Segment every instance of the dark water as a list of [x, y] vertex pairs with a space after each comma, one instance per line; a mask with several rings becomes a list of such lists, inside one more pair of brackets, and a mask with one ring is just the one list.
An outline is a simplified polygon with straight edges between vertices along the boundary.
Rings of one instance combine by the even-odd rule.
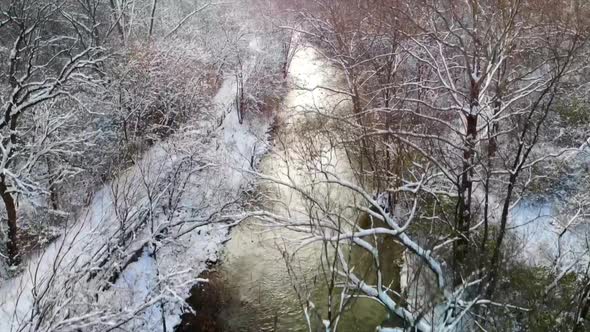
[[[228, 244], [223, 262], [218, 268], [223, 285], [224, 306], [220, 311], [219, 317], [223, 331], [310, 331], [304, 313], [308, 299], [314, 303], [315, 311], [309, 312], [312, 331], [324, 331], [318, 313], [325, 320], [328, 316], [328, 289], [323, 267], [326, 263], [326, 253], [319, 244], [298, 252], [294, 257], [288, 254], [290, 264], [288, 268], [284, 254], [290, 250], [289, 242], [280, 239], [289, 237], [288, 231], [261, 232], [261, 227], [244, 225], [234, 231], [232, 239]], [[373, 331], [377, 325], [396, 325], [396, 321], [388, 322], [388, 314], [380, 304], [372, 299], [352, 299], [343, 312], [338, 325], [338, 331], [350, 332], [363, 331]], [[377, 239], [379, 248], [382, 254], [380, 261], [382, 272], [391, 288], [399, 291], [400, 261], [394, 257], [400, 257], [400, 247], [391, 239]], [[359, 250], [353, 250], [350, 254], [351, 262], [357, 272], [369, 283], [376, 281], [372, 260], [367, 253]], [[340, 289], [336, 288], [332, 293], [335, 302], [340, 301]], [[328, 258], [333, 257], [328, 253]]]

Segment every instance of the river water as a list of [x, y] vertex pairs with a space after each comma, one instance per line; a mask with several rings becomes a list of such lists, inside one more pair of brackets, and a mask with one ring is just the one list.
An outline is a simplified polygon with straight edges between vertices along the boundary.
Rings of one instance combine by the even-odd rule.
[[[326, 319], [326, 300], [328, 292], [322, 272], [327, 255], [320, 244], [299, 249], [301, 233], [254, 219], [242, 224], [232, 231], [232, 238], [227, 244], [216, 274], [217, 291], [220, 295], [216, 331], [325, 331], [319, 320], [311, 318], [311, 324], [306, 323], [303, 309], [307, 300], [313, 301], [316, 310]], [[355, 195], [333, 186], [315, 186], [317, 178], [323, 174], [317, 170], [327, 170], [352, 183], [358, 183], [353, 174], [353, 168], [343, 148], [334, 147], [331, 140], [329, 116], [345, 114], [350, 111], [350, 101], [345, 94], [333, 92], [345, 84], [338, 72], [310, 46], [297, 50], [290, 67], [289, 78], [291, 88], [278, 115], [281, 124], [275, 138], [274, 148], [263, 160], [260, 168], [263, 174], [278, 181], [310, 189], [314, 197], [324, 197], [325, 202], [335, 202], [336, 206], [331, 208], [332, 213], [352, 219], [363, 217], [347, 207], [355, 204]], [[544, 265], [543, 259], [554, 257], [556, 248], [548, 247], [548, 243], [557, 243], [555, 227], [551, 217], [555, 214], [551, 202], [540, 204], [523, 201], [512, 211], [510, 229], [519, 236], [527, 239], [528, 246], [522, 249], [530, 263]], [[341, 332], [374, 331], [376, 326], [399, 326], [378, 303], [368, 299], [357, 299], [349, 305], [340, 320], [337, 330]], [[265, 198], [264, 208], [295, 221], [309, 219], [310, 202], [301, 198], [298, 192], [285, 186], [266, 182], [261, 183], [259, 191]], [[392, 241], [384, 241], [379, 245], [382, 271], [393, 279], [387, 281], [392, 289], [400, 290], [400, 248]], [[362, 253], [353, 251], [351, 260], [357, 271], [371, 271], [371, 258]], [[563, 243], [576, 243], [576, 238], [574, 232], [563, 237]], [[363, 279], [370, 284], [373, 280], [368, 272]], [[334, 89], [322, 89], [317, 86], [328, 86]], [[285, 257], [289, 258], [289, 269]]]
[[[300, 295], [313, 301], [318, 312], [326, 314], [327, 288], [322, 275], [323, 252], [321, 245], [309, 246], [294, 253], [300, 233], [251, 220], [233, 230], [231, 239], [227, 244], [218, 272], [221, 279], [223, 298], [219, 318], [222, 331], [311, 331], [321, 330], [321, 321], [311, 318], [311, 330], [306, 322]], [[275, 148], [266, 156], [261, 165], [261, 171], [266, 175], [287, 183], [302, 186], [312, 184], [318, 175], [317, 169], [326, 169], [349, 181], [354, 181], [352, 168], [343, 150], [334, 147], [323, 134], [330, 130], [322, 127], [327, 123], [318, 113], [331, 114], [346, 112], [349, 106], [348, 98], [342, 94], [316, 87], [321, 86], [335, 87], [341, 84], [338, 73], [310, 46], [299, 48], [294, 56], [289, 74], [291, 89], [279, 114], [281, 125], [275, 139]], [[294, 220], [305, 219], [309, 211], [309, 204], [295, 191], [284, 186], [261, 183], [260, 191], [267, 194], [265, 208]], [[360, 299], [352, 303], [339, 322], [338, 331], [371, 331], [387, 318], [387, 314], [376, 301]], [[356, 212], [346, 209], [357, 197], [335, 187], [327, 185], [312, 189], [315, 197], [323, 197], [331, 202], [336, 202], [335, 210], [353, 219]], [[367, 261], [361, 253], [355, 253], [358, 262]], [[291, 258], [288, 270], [284, 254]]]

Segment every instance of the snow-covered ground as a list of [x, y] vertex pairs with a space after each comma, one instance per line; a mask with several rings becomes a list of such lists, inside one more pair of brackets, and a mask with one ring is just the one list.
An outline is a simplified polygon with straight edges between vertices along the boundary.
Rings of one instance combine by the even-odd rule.
[[[22, 273], [11, 279], [0, 282], [0, 332], [17, 331], [50, 331], [103, 330], [120, 325], [129, 331], [157, 331], [163, 329], [163, 317], [169, 329], [178, 323], [184, 301], [198, 276], [207, 266], [207, 261], [216, 261], [222, 244], [227, 238], [229, 225], [240, 212], [238, 204], [243, 191], [251, 185], [252, 177], [245, 172], [265, 152], [270, 119], [259, 117], [246, 118], [241, 125], [233, 107], [236, 85], [234, 77], [228, 75], [214, 99], [213, 117], [193, 121], [166, 141], [155, 144], [130, 168], [98, 190], [87, 208], [64, 228], [64, 234], [44, 250], [24, 262]], [[216, 122], [223, 117], [222, 126]]]
[[542, 201], [524, 200], [520, 202], [512, 209], [509, 227], [509, 231], [514, 234], [522, 245], [520, 256], [528, 264], [540, 266], [553, 266], [556, 262], [560, 268], [569, 268], [572, 264], [579, 263], [583, 266], [587, 263], [588, 257], [586, 242], [586, 237], [588, 233], [587, 225], [581, 225], [566, 227], [573, 216], [559, 215], [558, 204], [555, 198]]

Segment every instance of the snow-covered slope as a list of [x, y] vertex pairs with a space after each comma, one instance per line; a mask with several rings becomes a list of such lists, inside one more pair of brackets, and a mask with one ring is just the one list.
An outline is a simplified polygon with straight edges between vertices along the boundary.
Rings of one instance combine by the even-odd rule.
[[[207, 261], [214, 261], [227, 235], [232, 216], [240, 215], [239, 202], [242, 191], [250, 185], [251, 177], [243, 172], [264, 153], [270, 119], [247, 119], [240, 125], [233, 106], [236, 81], [230, 76], [224, 82], [213, 100], [213, 117], [195, 120], [165, 142], [159, 142], [149, 149], [135, 165], [98, 190], [89, 206], [64, 229], [64, 234], [42, 252], [24, 262], [24, 270], [18, 276], [0, 283], [0, 331], [51, 331], [102, 330], [123, 325], [126, 330], [153, 331], [163, 330], [163, 318], [168, 328], [178, 323], [179, 315], [190, 288], [198, 280], [197, 276], [205, 269]], [[222, 126], [216, 122], [223, 117]]]

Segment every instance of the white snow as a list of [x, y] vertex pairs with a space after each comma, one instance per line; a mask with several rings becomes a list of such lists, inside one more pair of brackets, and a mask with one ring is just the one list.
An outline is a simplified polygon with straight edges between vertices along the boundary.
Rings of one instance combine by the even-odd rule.
[[531, 265], [552, 266], [556, 261], [561, 265], [570, 265], [581, 257], [587, 256], [585, 250], [585, 231], [582, 226], [568, 228], [564, 233], [564, 222], [560, 217], [556, 208], [556, 202], [552, 200], [540, 201], [522, 200], [511, 210], [511, 219], [508, 228], [511, 233], [516, 235], [523, 247], [520, 256], [524, 261]]
[[[222, 126], [217, 129], [215, 121], [195, 121], [165, 142], [157, 143], [132, 167], [98, 190], [88, 207], [64, 229], [64, 234], [44, 250], [23, 263], [24, 271], [17, 276], [0, 283], [0, 332], [14, 331], [61, 330], [98, 330], [124, 322], [125, 317], [137, 317], [123, 325], [127, 331], [162, 331], [161, 301], [166, 300], [164, 316], [169, 330], [178, 322], [184, 300], [208, 260], [215, 261], [228, 232], [227, 224], [204, 225], [184, 234], [199, 223], [198, 221], [176, 226], [177, 221], [188, 219], [204, 221], [221, 207], [238, 199], [245, 188], [250, 185], [251, 177], [243, 172], [265, 152], [270, 119], [252, 119], [248, 116], [241, 125], [232, 106], [236, 89], [234, 80], [230, 74], [213, 100], [216, 120], [225, 115]], [[181, 173], [188, 178], [185, 192], [180, 197], [179, 209], [171, 220], [163, 211], [173, 169], [186, 160], [199, 161]], [[35, 307], [44, 305], [64, 306], [50, 311], [54, 316], [45, 318], [40, 328], [28, 324], [36, 312]], [[117, 208], [127, 211], [126, 227], [130, 230], [127, 247], [119, 248], [121, 218], [116, 215]], [[118, 266], [124, 268], [116, 282], [105, 289], [104, 282]], [[137, 250], [143, 250], [137, 260], [125, 267], [121, 266]], [[154, 236], [164, 227], [170, 227], [168, 236], [158, 241]], [[159, 246], [155, 260], [152, 254], [154, 244]], [[98, 277], [88, 278], [92, 269], [96, 270]], [[104, 260], [109, 261], [103, 267], [98, 264]], [[183, 234], [179, 239], [173, 239], [177, 234]]]

